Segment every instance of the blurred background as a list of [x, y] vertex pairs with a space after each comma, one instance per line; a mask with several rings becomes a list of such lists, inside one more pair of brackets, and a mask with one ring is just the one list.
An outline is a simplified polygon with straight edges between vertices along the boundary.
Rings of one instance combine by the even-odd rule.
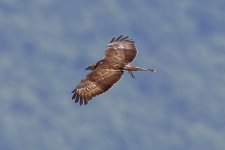
[[[46, 150], [50, 149], [59, 150], [142, 150], [146, 149], [161, 150], [225, 150], [225, 144], [225, 28], [225, 0], [144, 0], [140, 1], [130, 0], [115, 0], [105, 1], [101, 0], [81, 1], [67, 0], [63, 1], [57, 0], [0, 0], [0, 150]], [[108, 92], [95, 98], [86, 105], [81, 107], [71, 100], [71, 92], [74, 88], [88, 72], [84, 70], [88, 65], [94, 63], [102, 58], [107, 44], [113, 36], [127, 35], [135, 41], [139, 52], [133, 64], [148, 68], [155, 68], [157, 73], [143, 72], [135, 72], [135, 80], [126, 72], [120, 81]]]

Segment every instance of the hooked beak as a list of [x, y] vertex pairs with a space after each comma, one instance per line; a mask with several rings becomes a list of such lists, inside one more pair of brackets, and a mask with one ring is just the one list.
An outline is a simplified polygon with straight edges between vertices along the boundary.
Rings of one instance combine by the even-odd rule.
[[94, 70], [96, 65], [95, 64], [93, 65], [88, 66], [85, 70]]
[[90, 66], [89, 65], [86, 69], [85, 67], [85, 70], [90, 70]]

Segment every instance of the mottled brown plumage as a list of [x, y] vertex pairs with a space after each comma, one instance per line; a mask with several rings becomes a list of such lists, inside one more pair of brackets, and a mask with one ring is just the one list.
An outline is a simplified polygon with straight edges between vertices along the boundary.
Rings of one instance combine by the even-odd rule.
[[125, 37], [121, 35], [121, 36], [112, 39], [108, 45], [106, 49], [104, 58], [96, 63], [96, 64], [91, 65], [85, 70], [92, 70], [92, 72], [88, 74], [85, 78], [81, 80], [80, 84], [78, 84], [76, 88], [72, 91], [73, 94], [72, 99], [74, 99], [76, 103], [80, 102], [80, 105], [87, 104], [89, 100], [90, 100], [97, 95], [101, 94], [105, 92], [109, 89], [120, 79], [123, 74], [124, 70], [127, 70], [132, 76], [134, 78], [132, 71], [155, 71], [152, 69], [146, 69], [138, 67], [131, 66], [130, 64], [134, 59], [137, 53], [137, 51], [133, 40], [129, 39], [128, 36]]

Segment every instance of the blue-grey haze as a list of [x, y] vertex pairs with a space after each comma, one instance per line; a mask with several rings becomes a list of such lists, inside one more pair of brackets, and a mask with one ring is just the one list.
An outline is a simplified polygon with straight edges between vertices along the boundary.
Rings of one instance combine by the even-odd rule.
[[[108, 1], [98, 0], [89, 1], [59, 0], [0, 0], [0, 150], [7, 150], [138, 150], [225, 150], [225, 0], [142, 0], [138, 1], [132, 0], [112, 0]], [[132, 79], [127, 72], [119, 82], [108, 92], [93, 99], [87, 106], [81, 107], [71, 100], [71, 92], [87, 72], [84, 68], [102, 58], [106, 44], [114, 37], [122, 34], [130, 36], [136, 43], [139, 52], [133, 64], [139, 66], [156, 68], [157, 73], [135, 72], [136, 79]]]

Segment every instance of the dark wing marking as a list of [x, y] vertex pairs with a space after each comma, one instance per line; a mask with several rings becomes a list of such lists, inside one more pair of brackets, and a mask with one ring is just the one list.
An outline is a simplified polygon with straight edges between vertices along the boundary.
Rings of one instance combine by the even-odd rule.
[[104, 59], [113, 59], [111, 60], [127, 63], [129, 63], [133, 61], [137, 53], [137, 52], [134, 41], [133, 40], [128, 38], [128, 36], [123, 37], [122, 35], [116, 38], [114, 36], [108, 45], [105, 52], [105, 56]]
[[123, 71], [122, 70], [118, 70], [107, 68], [109, 69], [103, 69], [100, 67], [98, 67], [84, 78], [80, 83], [72, 92], [73, 93], [72, 99], [75, 99], [75, 103], [81, 102], [80, 103], [80, 105], [87, 104], [89, 100], [90, 100], [97, 95], [101, 94], [105, 92], [115, 84], [121, 77], [123, 73]]

